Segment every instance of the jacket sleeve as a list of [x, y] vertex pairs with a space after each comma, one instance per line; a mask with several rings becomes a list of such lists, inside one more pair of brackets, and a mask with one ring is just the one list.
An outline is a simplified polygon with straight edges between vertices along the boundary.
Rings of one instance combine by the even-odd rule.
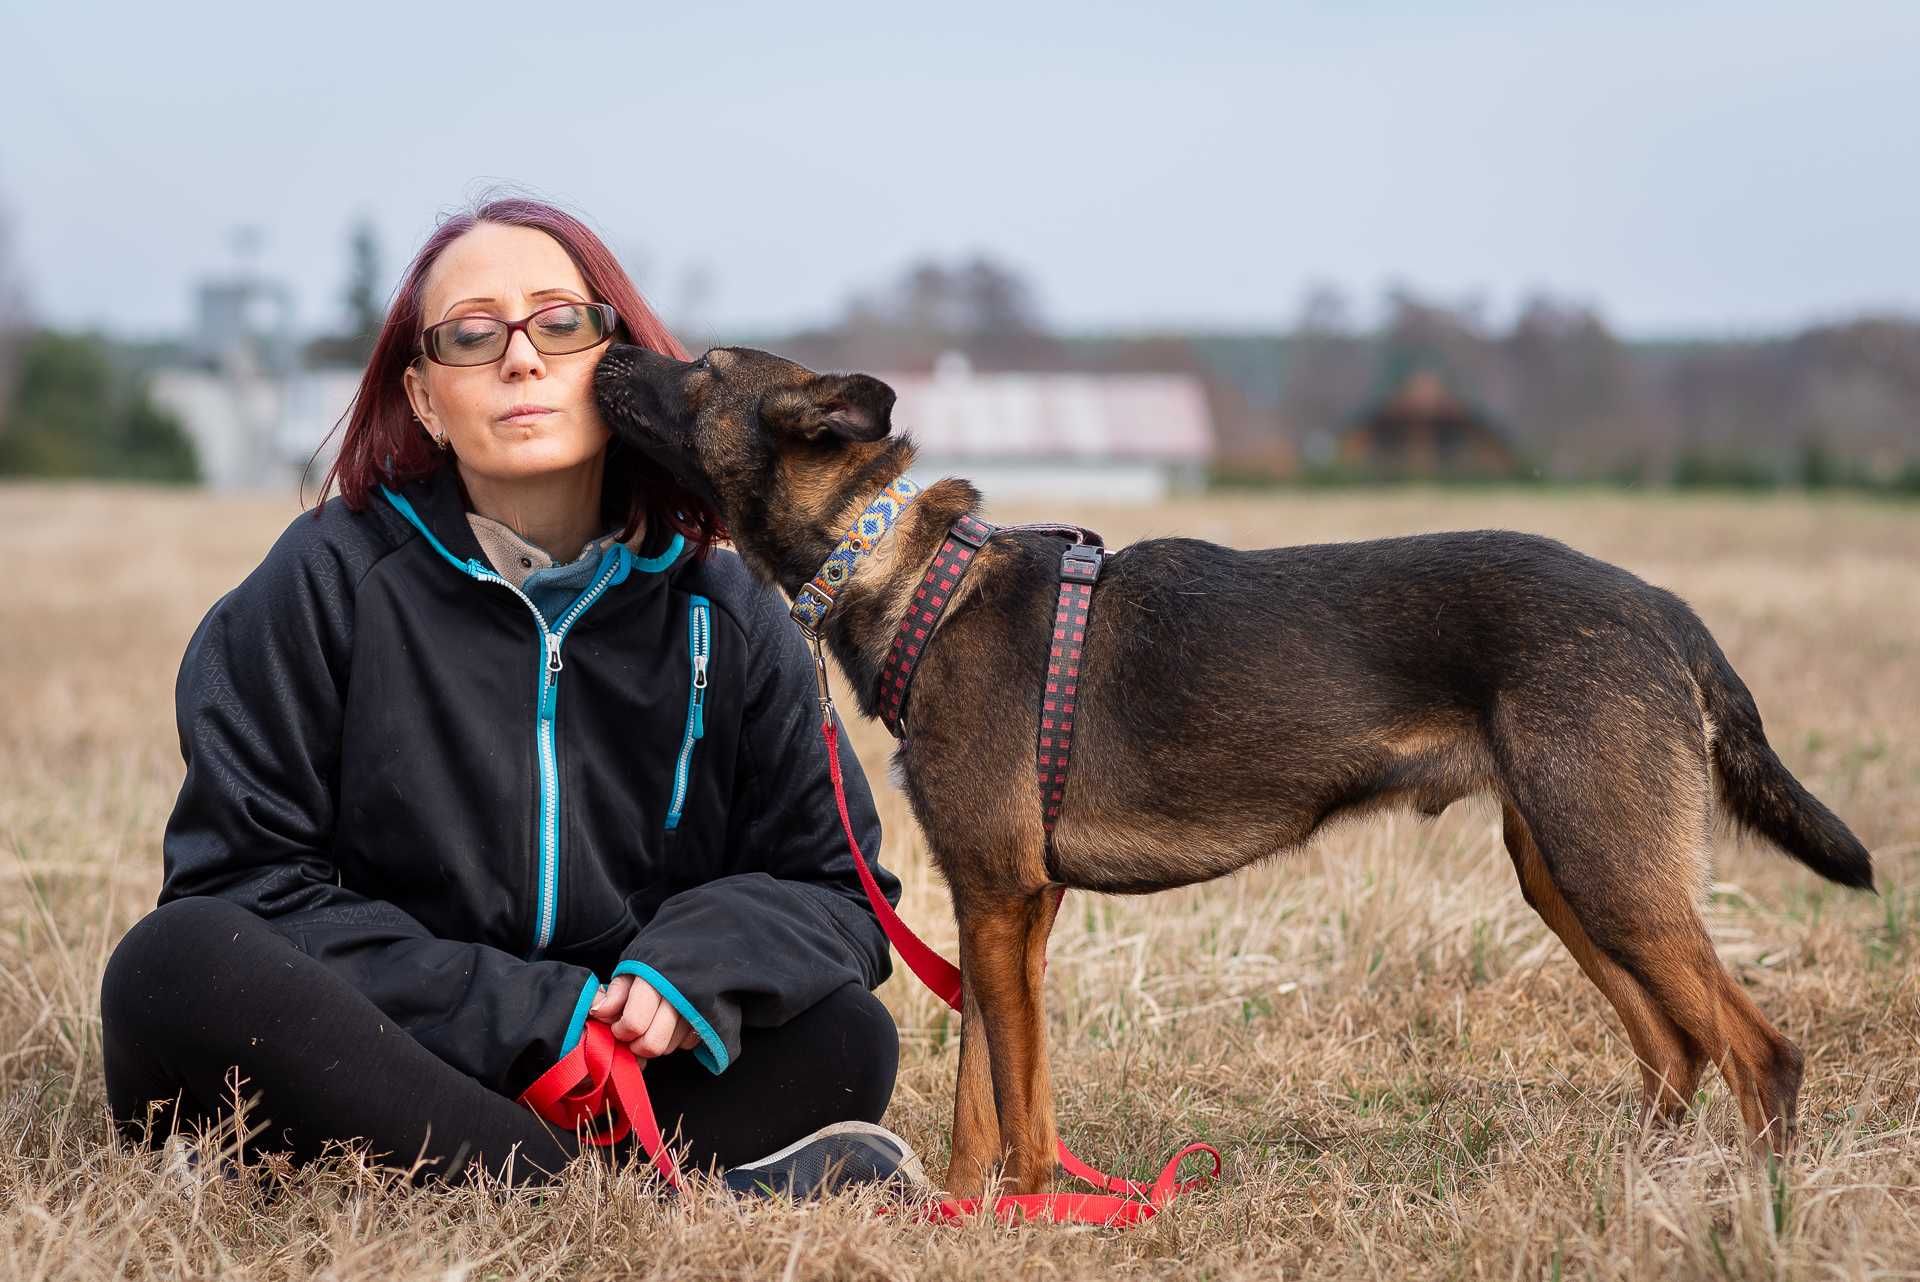
[[176, 683], [176, 719], [187, 772], [163, 837], [164, 877], [159, 903], [195, 895], [225, 898], [261, 916], [299, 948], [320, 960], [440, 1057], [501, 1093], [517, 1096], [577, 1035], [597, 981], [585, 968], [549, 961], [529, 962], [490, 946], [438, 938], [402, 909], [343, 886], [329, 856], [336, 816], [343, 697], [350, 663], [353, 589], [365, 567], [323, 535], [321, 521], [303, 513], [251, 575], [215, 604], [192, 635]]
[[[751, 682], [743, 712], [742, 779], [727, 830], [735, 865], [750, 869], [686, 889], [666, 900], [623, 953], [613, 975], [632, 974], [646, 980], [686, 1017], [703, 1042], [693, 1053], [711, 1072], [722, 1072], [739, 1054], [741, 1028], [779, 1026], [847, 983], [877, 987], [891, 972], [889, 945], [866, 899], [840, 823], [821, 734], [813, 659], [775, 591], [755, 584], [748, 621]], [[890, 904], [899, 900], [899, 881], [878, 863], [882, 831], [870, 788], [856, 758], [842, 745], [843, 774], [852, 826]]]

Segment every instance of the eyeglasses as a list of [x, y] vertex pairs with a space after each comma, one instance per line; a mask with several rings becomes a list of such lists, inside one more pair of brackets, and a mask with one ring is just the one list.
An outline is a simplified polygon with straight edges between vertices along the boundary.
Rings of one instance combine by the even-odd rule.
[[478, 314], [454, 318], [426, 328], [421, 335], [421, 352], [437, 363], [455, 367], [486, 365], [499, 359], [505, 352], [515, 331], [524, 331], [533, 347], [541, 353], [552, 355], [578, 353], [608, 341], [620, 321], [613, 306], [604, 303], [564, 303], [542, 308], [516, 323]]

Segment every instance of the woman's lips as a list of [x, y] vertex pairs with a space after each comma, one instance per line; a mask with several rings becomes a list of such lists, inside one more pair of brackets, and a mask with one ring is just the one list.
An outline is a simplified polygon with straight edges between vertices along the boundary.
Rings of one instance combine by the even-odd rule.
[[500, 418], [502, 422], [517, 422], [530, 421], [549, 414], [555, 411], [545, 407], [529, 406], [516, 406]]

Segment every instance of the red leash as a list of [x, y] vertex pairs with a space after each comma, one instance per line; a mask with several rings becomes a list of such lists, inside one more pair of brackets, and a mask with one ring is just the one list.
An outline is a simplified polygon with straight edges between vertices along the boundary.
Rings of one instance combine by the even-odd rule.
[[545, 1072], [521, 1096], [519, 1101], [549, 1122], [569, 1128], [606, 1121], [605, 1130], [590, 1130], [586, 1141], [595, 1146], [609, 1146], [635, 1132], [653, 1164], [668, 1185], [679, 1190], [682, 1181], [676, 1164], [663, 1139], [645, 1087], [642, 1069], [632, 1050], [616, 1041], [609, 1023], [588, 1019], [576, 1047]]
[[[1061, 1166], [1073, 1176], [1106, 1191], [1101, 1194], [1038, 1194], [1001, 1196], [994, 1205], [994, 1214], [1003, 1221], [1019, 1215], [1056, 1223], [1135, 1224], [1150, 1218], [1170, 1200], [1219, 1176], [1222, 1164], [1217, 1150], [1205, 1143], [1190, 1143], [1176, 1153], [1151, 1185], [1106, 1174], [1080, 1160], [1061, 1139], [1056, 1153]], [[865, 893], [890, 942], [922, 983], [956, 1012], [961, 1010], [961, 974], [958, 968], [934, 951], [908, 927], [884, 897], [852, 830], [838, 750], [838, 728], [828, 708], [823, 706], [822, 731], [841, 822]], [[945, 1222], [970, 1218], [981, 1209], [982, 1200], [946, 1198], [927, 1213], [927, 1218]], [[1187, 1156], [1204, 1152], [1213, 1158], [1212, 1173], [1182, 1182], [1178, 1173]], [[819, 674], [824, 692], [824, 670]]]

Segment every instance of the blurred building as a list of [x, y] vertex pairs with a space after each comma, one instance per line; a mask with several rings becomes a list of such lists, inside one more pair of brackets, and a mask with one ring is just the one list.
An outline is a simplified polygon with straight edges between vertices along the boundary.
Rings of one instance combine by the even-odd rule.
[[[148, 390], [155, 403], [178, 417], [193, 440], [206, 485], [221, 490], [296, 490], [309, 460], [350, 404], [361, 374], [357, 368], [303, 368], [293, 330], [293, 296], [285, 283], [244, 268], [199, 282], [195, 292], [195, 324], [180, 361], [155, 369]], [[314, 480], [329, 465], [337, 437], [314, 463]]]
[[1520, 465], [1515, 449], [1487, 414], [1454, 389], [1440, 368], [1430, 361], [1395, 360], [1380, 395], [1351, 422], [1335, 443], [1335, 459], [1345, 468], [1393, 478], [1485, 476], [1498, 477], [1516, 475]]
[[931, 374], [875, 374], [895, 390], [894, 426], [911, 433], [920, 450], [913, 472], [925, 482], [947, 475], [967, 477], [991, 499], [1014, 496], [1045, 496], [1141, 503], [1203, 488], [1216, 443], [1205, 390], [1195, 377], [1172, 374], [1100, 374], [1040, 372], [976, 373], [963, 355], [950, 351], [935, 361]]

